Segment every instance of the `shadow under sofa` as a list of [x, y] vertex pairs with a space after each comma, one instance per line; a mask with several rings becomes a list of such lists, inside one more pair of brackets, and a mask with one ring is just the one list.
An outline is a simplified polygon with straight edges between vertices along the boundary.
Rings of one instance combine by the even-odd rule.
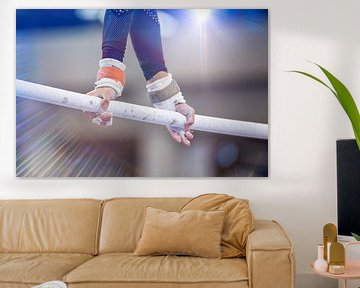
[[71, 288], [90, 287], [111, 287], [132, 288], [143, 287], [176, 288], [180, 287], [199, 288], [240, 288], [244, 287], [257, 288], [294, 288], [294, 260], [292, 243], [280, 225], [272, 220], [255, 220], [255, 230], [247, 237], [246, 258], [217, 259], [183, 256], [133, 256], [133, 252], [141, 236], [144, 219], [145, 208], [149, 206], [170, 211], [179, 211], [190, 198], [116, 198], [103, 201], [92, 199], [35, 200], [0, 200], [0, 288], [29, 287], [51, 280], [62, 280]]

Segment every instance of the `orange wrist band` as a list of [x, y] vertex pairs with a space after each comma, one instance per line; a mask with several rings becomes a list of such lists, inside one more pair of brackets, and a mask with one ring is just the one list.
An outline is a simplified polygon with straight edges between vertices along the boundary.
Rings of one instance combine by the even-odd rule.
[[101, 67], [97, 72], [97, 81], [98, 81], [103, 78], [109, 78], [121, 83], [123, 87], [125, 84], [125, 74], [122, 70], [115, 67]]

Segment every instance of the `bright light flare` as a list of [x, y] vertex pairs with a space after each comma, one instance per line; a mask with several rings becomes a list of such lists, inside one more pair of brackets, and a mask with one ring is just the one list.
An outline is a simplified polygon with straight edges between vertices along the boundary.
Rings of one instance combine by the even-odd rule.
[[206, 22], [209, 18], [211, 14], [211, 9], [195, 9], [194, 12], [196, 19], [201, 23]]

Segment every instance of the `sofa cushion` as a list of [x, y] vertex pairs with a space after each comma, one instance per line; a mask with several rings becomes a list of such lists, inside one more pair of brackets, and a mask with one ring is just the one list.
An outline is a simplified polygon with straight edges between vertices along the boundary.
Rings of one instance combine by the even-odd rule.
[[46, 252], [96, 254], [97, 249], [97, 243], [102, 201], [87, 199], [65, 199], [63, 200], [0, 200], [0, 252], [24, 252], [31, 253]]
[[0, 253], [0, 283], [5, 283], [12, 284], [10, 283], [27, 284], [38, 284], [53, 280], [61, 280], [63, 276], [72, 270], [93, 257], [93, 256], [85, 254], [59, 253]]
[[27, 284], [11, 283], [0, 283], [0, 288], [32, 288], [33, 286], [33, 284]]
[[151, 255], [189, 255], [212, 258], [221, 258], [221, 248], [220, 250], [221, 235], [225, 213], [224, 211], [209, 211], [193, 210], [182, 212], [170, 212], [150, 207], [147, 206], [144, 226], [141, 238], [133, 254], [138, 256]]
[[98, 256], [78, 267], [64, 277], [65, 282], [70, 283], [112, 282], [122, 282], [126, 283], [133, 282], [164, 283], [179, 283], [222, 282], [220, 283], [232, 282], [247, 281], [248, 277], [247, 266], [245, 259], [212, 259], [184, 256], [135, 256], [130, 253], [111, 253]]
[[[69, 288], [120, 288], [118, 287], [125, 288], [249, 288], [248, 281], [237, 281], [235, 282], [225, 282], [227, 283], [219, 282], [209, 282], [187, 283], [156, 283], [140, 282], [134, 283], [135, 282], [122, 283], [120, 287], [118, 282], [114, 282], [82, 283], [72, 283], [67, 286]], [[7, 287], [7, 286], [3, 288], [28, 288], [26, 287]]]
[[254, 228], [254, 218], [248, 204], [248, 200], [237, 199], [231, 196], [223, 194], [204, 194], [192, 199], [182, 207], [181, 211], [198, 210], [216, 211], [221, 210], [225, 211], [226, 213], [222, 235], [221, 244], [223, 252], [222, 258], [241, 257], [246, 257], [246, 243], [248, 235]]
[[99, 247], [99, 253], [105, 253], [128, 252], [133, 252], [141, 236], [143, 226], [146, 207], [150, 206], [152, 207], [169, 211], [179, 211], [184, 204], [189, 201], [189, 198], [117, 198], [115, 199], [107, 200], [104, 204]]

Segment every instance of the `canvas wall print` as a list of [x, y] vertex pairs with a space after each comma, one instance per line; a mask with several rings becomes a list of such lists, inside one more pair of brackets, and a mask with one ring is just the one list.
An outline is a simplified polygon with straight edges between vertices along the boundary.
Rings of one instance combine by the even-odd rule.
[[98, 9], [16, 9], [16, 176], [21, 177], [269, 177], [268, 140], [269, 136], [268, 117], [268, 11], [263, 9]]

